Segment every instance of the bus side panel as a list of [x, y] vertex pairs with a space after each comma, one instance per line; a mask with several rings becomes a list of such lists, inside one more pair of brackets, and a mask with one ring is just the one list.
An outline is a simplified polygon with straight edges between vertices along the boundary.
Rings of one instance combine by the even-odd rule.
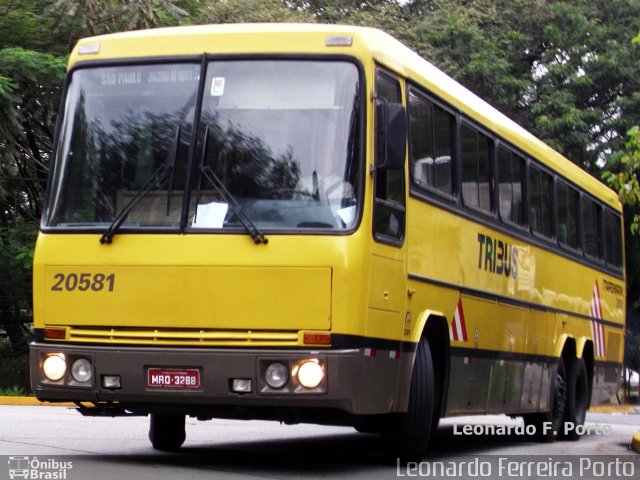
[[[577, 345], [601, 344], [595, 351], [592, 404], [608, 399], [618, 384], [624, 316], [624, 288], [621, 280], [535, 244], [527, 244], [524, 240], [487, 227], [425, 201], [412, 197], [409, 204], [408, 239], [408, 276], [417, 283], [416, 294], [410, 303], [413, 316], [430, 309], [444, 312], [449, 318], [451, 347], [451, 364], [447, 411], [449, 415], [487, 412], [498, 413], [522, 413], [548, 410], [554, 372], [567, 338], [575, 339]], [[597, 300], [601, 313], [594, 315], [592, 306]], [[413, 331], [414, 339], [420, 333]]]

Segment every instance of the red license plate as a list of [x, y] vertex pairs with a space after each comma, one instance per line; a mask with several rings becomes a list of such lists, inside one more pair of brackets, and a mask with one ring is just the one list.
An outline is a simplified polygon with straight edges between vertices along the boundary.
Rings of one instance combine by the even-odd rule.
[[155, 368], [149, 368], [147, 372], [148, 386], [153, 387], [176, 388], [200, 388], [200, 371], [197, 369], [177, 369]]

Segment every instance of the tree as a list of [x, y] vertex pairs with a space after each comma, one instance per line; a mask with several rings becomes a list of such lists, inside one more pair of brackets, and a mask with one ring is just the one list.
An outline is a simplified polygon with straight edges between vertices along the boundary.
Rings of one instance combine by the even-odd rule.
[[52, 3], [46, 11], [54, 20], [58, 24], [67, 21], [71, 18], [83, 19], [83, 36], [100, 34], [126, 30], [153, 28], [159, 26], [179, 24], [190, 16], [189, 11], [185, 9], [194, 6], [197, 2], [192, 2], [164, 0], [138, 0], [134, 2], [127, 0], [59, 0]]
[[29, 321], [31, 313], [31, 267], [33, 255], [33, 246], [37, 230], [32, 223], [19, 220], [12, 226], [0, 227], [0, 280], [0, 292], [2, 296], [0, 303], [0, 325], [6, 329], [14, 346], [14, 353], [18, 353], [26, 346], [20, 341], [22, 337], [21, 322]]
[[199, 14], [196, 20], [197, 23], [256, 23], [263, 22], [267, 23], [278, 22], [309, 22], [314, 20], [302, 11], [287, 7], [283, 1], [279, 0], [215, 0], [208, 3]]
[[625, 150], [615, 157], [610, 163], [617, 163], [616, 170], [621, 169], [617, 173], [611, 170], [602, 172], [602, 178], [617, 192], [621, 202], [632, 211], [632, 218], [630, 226], [630, 234], [640, 234], [640, 185], [638, 181], [638, 172], [640, 172], [640, 127], [634, 126], [627, 133], [628, 139], [625, 146]]
[[0, 63], [2, 67], [5, 88], [1, 91], [0, 111], [7, 121], [0, 127], [2, 149], [0, 160], [0, 175], [4, 181], [3, 194], [0, 198], [0, 225], [15, 222], [17, 218], [23, 218], [36, 223], [40, 218], [42, 196], [47, 179], [49, 153], [52, 149], [53, 127], [58, 107], [65, 66], [63, 60], [49, 54], [36, 52], [15, 47], [0, 49]]

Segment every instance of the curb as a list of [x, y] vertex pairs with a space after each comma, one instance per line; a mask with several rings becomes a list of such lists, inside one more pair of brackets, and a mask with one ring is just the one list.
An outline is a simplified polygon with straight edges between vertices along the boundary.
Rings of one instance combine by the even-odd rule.
[[640, 413], [640, 406], [622, 405], [603, 405], [599, 406], [593, 406], [589, 408], [588, 412], [595, 413]]
[[57, 403], [47, 402], [43, 402], [39, 400], [35, 397], [15, 396], [0, 396], [0, 405], [25, 406], [55, 406], [74, 407], [76, 404], [65, 402]]

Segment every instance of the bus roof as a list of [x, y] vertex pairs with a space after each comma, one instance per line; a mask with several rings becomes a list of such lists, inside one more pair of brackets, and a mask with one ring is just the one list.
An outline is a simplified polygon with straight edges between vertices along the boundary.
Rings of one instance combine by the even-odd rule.
[[[81, 39], [72, 51], [69, 62], [69, 68], [82, 61], [112, 60], [122, 58], [139, 58], [200, 55], [204, 54], [341, 54], [355, 56], [365, 63], [372, 60], [377, 61], [401, 75], [423, 85], [431, 92], [524, 152], [534, 157], [561, 175], [578, 185], [616, 210], [621, 210], [621, 205], [615, 192], [570, 161], [393, 37], [378, 29], [343, 25], [310, 24], [231, 24], [173, 27], [124, 32]], [[327, 46], [327, 38], [351, 37], [351, 44]]]

